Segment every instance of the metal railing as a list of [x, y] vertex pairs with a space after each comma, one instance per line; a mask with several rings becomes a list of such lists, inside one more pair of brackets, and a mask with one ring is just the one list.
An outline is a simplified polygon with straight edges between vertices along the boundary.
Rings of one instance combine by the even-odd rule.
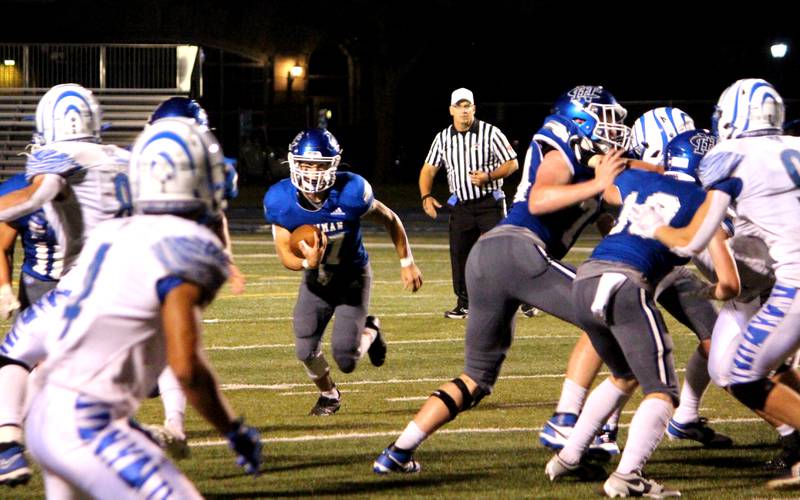
[[193, 46], [171, 45], [140, 45], [0, 44], [0, 179], [24, 170], [25, 158], [19, 155], [30, 141], [33, 130], [36, 105], [43, 94], [54, 85], [67, 82], [80, 84], [93, 90], [103, 109], [103, 140], [123, 146], [130, 144], [143, 127], [154, 108], [166, 98], [176, 95], [188, 95], [191, 89], [194, 70], [198, 62], [199, 49]]

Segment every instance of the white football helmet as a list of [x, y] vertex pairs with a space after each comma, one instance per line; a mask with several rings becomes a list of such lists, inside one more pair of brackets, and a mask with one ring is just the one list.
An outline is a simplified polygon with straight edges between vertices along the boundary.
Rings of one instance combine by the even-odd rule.
[[671, 140], [681, 133], [695, 129], [694, 121], [688, 114], [678, 108], [668, 107], [659, 107], [646, 112], [635, 121], [632, 131], [631, 142], [631, 149], [636, 156], [645, 161], [659, 165], [664, 165], [664, 152], [667, 145]]
[[34, 142], [39, 145], [44, 145], [52, 142], [78, 140], [92, 140], [99, 141], [101, 125], [101, 107], [91, 91], [77, 84], [61, 84], [53, 87], [45, 93], [38, 103], [36, 111], [36, 131], [34, 135]]
[[771, 84], [764, 79], [740, 79], [724, 91], [720, 97], [712, 117], [712, 130], [722, 140], [736, 138], [747, 132], [780, 133], [784, 120], [785, 111], [783, 99]]
[[193, 119], [175, 117], [161, 119], [144, 129], [133, 145], [129, 174], [134, 208], [138, 213], [159, 214], [170, 214], [217, 218], [224, 208], [225, 167], [221, 147], [207, 127], [196, 124]]

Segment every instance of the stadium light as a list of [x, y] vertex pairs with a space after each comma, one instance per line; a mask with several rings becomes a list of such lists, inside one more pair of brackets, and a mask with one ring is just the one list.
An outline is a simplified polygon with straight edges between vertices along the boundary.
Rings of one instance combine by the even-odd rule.
[[783, 42], [777, 42], [770, 45], [770, 50], [771, 54], [774, 59], [779, 59], [785, 57], [788, 51], [788, 45]]

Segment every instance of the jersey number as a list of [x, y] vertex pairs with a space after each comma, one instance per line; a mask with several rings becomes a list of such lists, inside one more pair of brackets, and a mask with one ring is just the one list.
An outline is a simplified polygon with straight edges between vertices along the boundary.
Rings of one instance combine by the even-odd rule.
[[[677, 196], [660, 192], [650, 194], [641, 205], [652, 207], [663, 219], [667, 225], [680, 209], [680, 200]], [[625, 229], [630, 221], [630, 213], [633, 206], [638, 204], [636, 201], [639, 192], [633, 191], [624, 200], [617, 224], [610, 230], [609, 235], [620, 233]]]
[[110, 242], [100, 245], [87, 271], [81, 292], [76, 298], [65, 306], [63, 317], [66, 321], [65, 327], [59, 337], [59, 339], [63, 338], [67, 333], [72, 323], [79, 315], [81, 311], [81, 303], [91, 294], [101, 266], [111, 245]]
[[326, 250], [322, 260], [324, 264], [337, 265], [340, 263], [340, 254], [343, 244], [345, 234], [341, 232], [328, 237], [328, 240]]
[[781, 153], [780, 157], [784, 167], [796, 187], [800, 188], [800, 173], [798, 173], [798, 167], [800, 167], [800, 151], [790, 149], [786, 149]]

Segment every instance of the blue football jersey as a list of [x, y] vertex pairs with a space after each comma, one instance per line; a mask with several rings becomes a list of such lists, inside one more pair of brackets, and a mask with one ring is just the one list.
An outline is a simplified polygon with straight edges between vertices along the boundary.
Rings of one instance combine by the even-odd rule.
[[[63, 257], [58, 246], [55, 232], [46, 219], [42, 208], [8, 223], [12, 227], [17, 231], [21, 238], [24, 255], [22, 269], [25, 273], [43, 281], [55, 281], [60, 278], [63, 267]], [[25, 174], [17, 174], [0, 185], [0, 196], [26, 187], [30, 185], [26, 178]]]
[[309, 224], [315, 225], [327, 235], [328, 243], [322, 263], [326, 270], [342, 267], [364, 267], [368, 261], [368, 255], [363, 245], [360, 221], [361, 217], [371, 208], [374, 198], [371, 186], [362, 176], [348, 172], [337, 172], [335, 184], [330, 188], [327, 199], [319, 209], [313, 210], [301, 205], [298, 198], [302, 195], [288, 179], [284, 179], [273, 185], [267, 192], [264, 198], [264, 213], [267, 223], [277, 225], [291, 231], [302, 225]]
[[617, 223], [595, 249], [589, 258], [625, 263], [641, 271], [651, 284], [656, 284], [676, 266], [687, 263], [690, 259], [681, 257], [671, 252], [666, 246], [654, 239], [647, 239], [629, 233], [629, 217], [631, 208], [636, 205], [647, 205], [653, 207], [671, 227], [678, 228], [688, 225], [696, 211], [705, 200], [706, 195], [702, 188], [690, 182], [680, 181], [670, 177], [651, 172], [636, 170], [625, 170], [614, 181], [619, 190], [623, 203]]
[[566, 162], [572, 174], [571, 184], [577, 183], [592, 179], [595, 175], [593, 170], [578, 163], [569, 144], [570, 138], [578, 134], [578, 129], [572, 121], [559, 115], [551, 115], [545, 119], [544, 125], [536, 133], [530, 143], [523, 170], [523, 176], [511, 209], [508, 215], [500, 224], [509, 224], [528, 228], [539, 236], [551, 256], [557, 259], [563, 258], [575, 242], [585, 227], [597, 218], [601, 207], [599, 196], [548, 214], [532, 215], [528, 209], [528, 197], [543, 158], [542, 148], [557, 150]]

